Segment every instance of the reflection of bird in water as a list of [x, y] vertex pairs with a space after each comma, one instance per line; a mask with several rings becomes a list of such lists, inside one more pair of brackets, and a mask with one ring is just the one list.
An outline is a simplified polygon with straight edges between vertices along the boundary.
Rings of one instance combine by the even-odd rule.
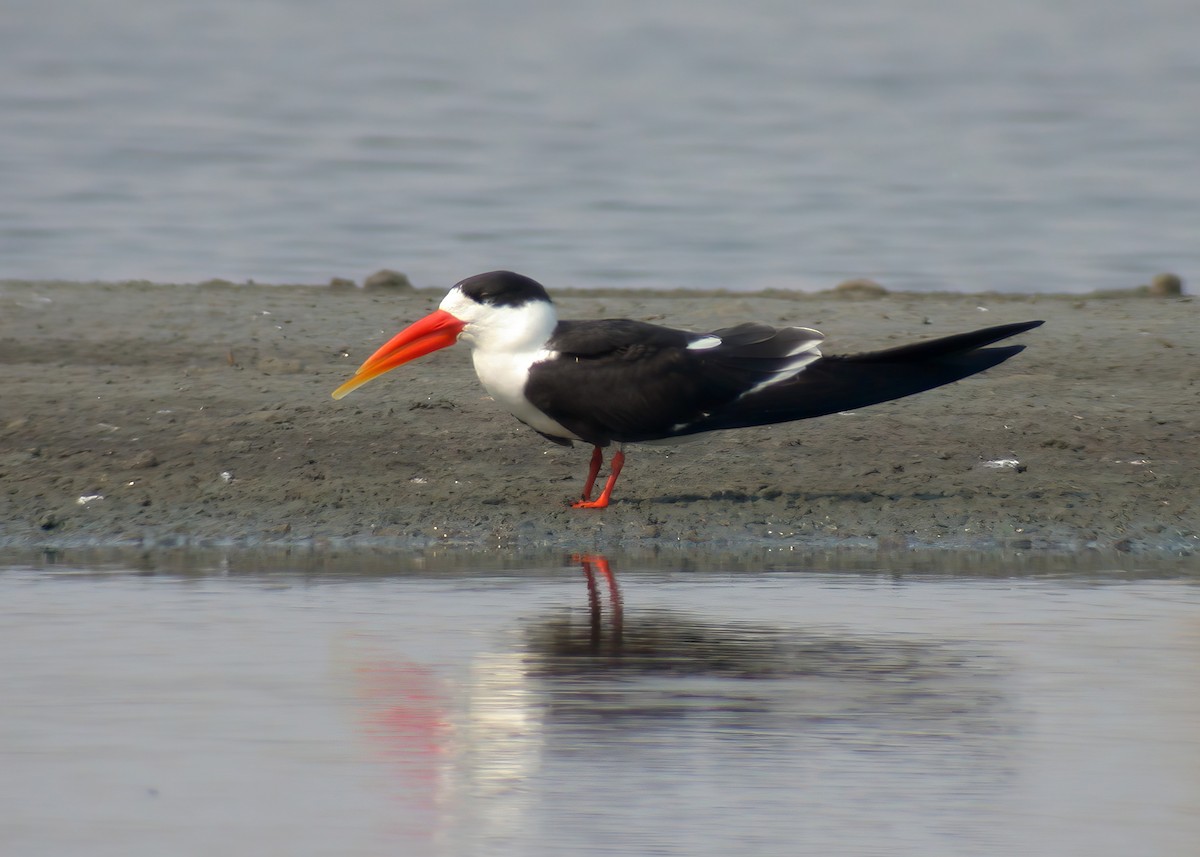
[[[604, 556], [578, 556], [588, 585], [589, 611], [565, 610], [527, 623], [524, 629], [524, 673], [541, 687], [548, 712], [561, 721], [591, 722], [617, 717], [625, 727], [672, 716], [721, 713], [797, 726], [797, 721], [854, 720], [861, 726], [876, 718], [890, 722], [938, 720], [952, 732], [992, 710], [1001, 697], [996, 681], [1001, 670], [994, 660], [960, 643], [786, 628], [739, 622], [721, 622], [685, 613], [664, 610], [642, 611], [623, 606], [615, 578]], [[596, 573], [606, 581], [612, 605], [606, 623]]]
[[[830, 808], [872, 800], [863, 793], [862, 764], [880, 775], [881, 782], [909, 782], [903, 797], [914, 805], [943, 804], [961, 793], [989, 794], [1006, 774], [1006, 737], [1014, 720], [1004, 697], [1004, 665], [968, 643], [735, 621], [685, 611], [637, 609], [623, 603], [616, 578], [604, 556], [576, 556], [587, 585], [587, 603], [536, 615], [474, 652], [468, 666], [450, 678], [423, 664], [364, 662], [364, 729], [380, 760], [395, 772], [401, 853], [432, 853], [436, 843], [450, 853], [507, 853], [506, 849], [477, 846], [528, 842], [555, 823], [569, 839], [577, 830], [566, 818], [582, 823], [610, 806], [596, 794], [616, 786], [629, 791], [623, 822], [643, 800], [696, 805], [740, 783], [741, 795], [789, 806], [815, 782]], [[934, 788], [921, 778], [932, 767], [940, 773]]]
[[587, 583], [590, 625], [589, 644], [597, 651], [603, 642], [601, 627], [602, 609], [595, 573], [598, 570], [607, 584], [612, 621], [612, 633], [609, 641], [620, 642], [623, 619], [623, 605], [617, 582], [606, 557], [602, 555], [575, 555], [574, 560], [580, 563]]

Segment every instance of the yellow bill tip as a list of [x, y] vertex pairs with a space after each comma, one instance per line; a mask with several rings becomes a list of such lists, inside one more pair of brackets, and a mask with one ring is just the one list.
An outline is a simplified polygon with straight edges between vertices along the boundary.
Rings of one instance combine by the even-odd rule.
[[351, 392], [369, 381], [374, 376], [362, 375], [355, 375], [335, 389], [331, 395], [333, 399], [337, 400], [341, 399]]

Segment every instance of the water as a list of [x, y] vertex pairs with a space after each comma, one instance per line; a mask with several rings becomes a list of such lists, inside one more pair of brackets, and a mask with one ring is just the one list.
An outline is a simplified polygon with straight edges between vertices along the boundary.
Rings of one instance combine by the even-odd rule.
[[41, 562], [0, 569], [0, 672], [5, 676], [0, 722], [0, 840], [5, 854], [226, 854], [585, 855], [596, 854], [1191, 855], [1200, 839], [1200, 596], [1195, 576], [1101, 571], [978, 568], [924, 572], [815, 570], [779, 562], [733, 571], [709, 562], [615, 560], [612, 585], [597, 561], [588, 566], [496, 557], [444, 562], [380, 555], [321, 569], [302, 563], [256, 572], [236, 554], [218, 563], [184, 566], [151, 556], [129, 564]]
[[0, 277], [325, 282], [333, 275], [359, 277], [385, 265], [407, 271], [418, 284], [444, 286], [479, 271], [508, 266], [562, 286], [824, 289], [848, 276], [873, 276], [892, 288], [1071, 292], [1136, 286], [1163, 268], [1196, 276], [1200, 121], [1200, 6], [1190, 0], [971, 3], [905, 2], [693, 2], [574, 4], [341, 0], [166, 2], [162, 0], [7, 0], [0, 24]]

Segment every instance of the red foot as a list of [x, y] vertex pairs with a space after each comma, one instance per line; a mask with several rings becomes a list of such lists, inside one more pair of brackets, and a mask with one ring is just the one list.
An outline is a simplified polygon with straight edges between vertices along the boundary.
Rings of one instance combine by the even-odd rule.
[[598, 446], [593, 455], [587, 488], [583, 499], [572, 503], [572, 508], [605, 509], [609, 504], [614, 486], [623, 466], [625, 457], [623, 451], [618, 451], [613, 457], [611, 463], [611, 471], [601, 495], [594, 500], [588, 499], [595, 476], [595, 471], [599, 469], [600, 457], [600, 450]]

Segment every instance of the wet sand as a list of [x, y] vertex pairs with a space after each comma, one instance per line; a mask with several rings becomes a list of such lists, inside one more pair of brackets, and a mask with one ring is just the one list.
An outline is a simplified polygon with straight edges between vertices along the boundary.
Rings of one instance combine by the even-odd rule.
[[557, 293], [563, 317], [629, 317], [699, 329], [752, 320], [817, 327], [827, 335], [826, 353], [862, 351], [994, 324], [1040, 318], [1048, 324], [1021, 337], [1027, 351], [984, 375], [901, 401], [800, 423], [727, 433], [673, 448], [633, 446], [612, 507], [601, 512], [567, 508], [580, 489], [590, 449], [555, 447], [492, 404], [478, 385], [465, 348], [449, 349], [402, 368], [335, 403], [328, 394], [387, 336], [435, 307], [444, 290], [397, 292], [307, 286], [100, 284], [2, 281], [0, 285], [0, 545], [12, 547], [126, 546], [501, 547], [506, 549], [637, 550], [671, 547], [822, 549], [1109, 550], [1183, 555], [1200, 547], [1200, 334], [1192, 298], [954, 295]]

